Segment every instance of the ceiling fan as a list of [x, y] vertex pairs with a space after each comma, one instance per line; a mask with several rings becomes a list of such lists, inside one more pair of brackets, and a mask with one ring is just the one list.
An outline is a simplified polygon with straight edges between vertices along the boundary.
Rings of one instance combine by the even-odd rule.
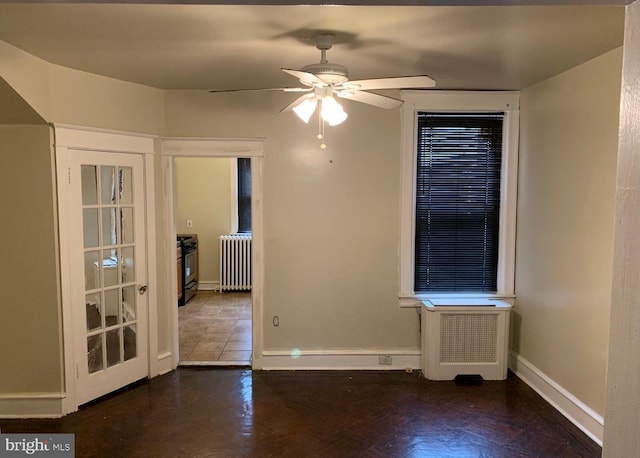
[[[307, 65], [299, 70], [283, 68], [281, 70], [297, 78], [302, 87], [292, 87], [261, 89], [257, 90], [293, 92], [303, 92], [305, 93], [281, 110], [281, 112], [293, 111], [307, 124], [318, 106], [320, 114], [318, 139], [322, 139], [324, 135], [324, 121], [333, 127], [343, 122], [349, 117], [335, 97], [351, 100], [387, 109], [396, 108], [404, 102], [399, 99], [369, 92], [371, 90], [419, 88], [430, 88], [435, 86], [435, 81], [426, 75], [399, 77], [391, 77], [360, 80], [349, 80], [348, 68], [339, 64], [327, 62], [326, 52], [332, 47], [335, 39], [335, 35], [326, 33], [314, 37], [315, 46], [321, 53], [321, 58], [319, 63]], [[230, 92], [234, 91], [214, 91], [209, 92]], [[327, 147], [323, 142], [321, 148]]]

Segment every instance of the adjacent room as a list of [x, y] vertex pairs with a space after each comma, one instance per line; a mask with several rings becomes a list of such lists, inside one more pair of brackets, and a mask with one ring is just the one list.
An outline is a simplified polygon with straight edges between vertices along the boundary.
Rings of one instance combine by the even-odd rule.
[[[250, 365], [251, 355], [251, 188], [250, 161], [245, 158], [175, 158], [176, 181], [176, 226], [179, 240], [178, 273], [179, 280], [178, 293], [179, 351], [181, 365]], [[186, 261], [187, 250], [194, 251], [185, 244], [185, 240], [197, 245], [197, 251]], [[190, 282], [186, 280], [187, 273], [195, 278]]]

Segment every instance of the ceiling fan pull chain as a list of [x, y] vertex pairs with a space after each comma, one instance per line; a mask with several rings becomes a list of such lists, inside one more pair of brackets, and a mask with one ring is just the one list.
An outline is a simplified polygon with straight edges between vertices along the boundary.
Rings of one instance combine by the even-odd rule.
[[325, 135], [325, 122], [323, 118], [319, 115], [318, 116], [318, 122], [319, 122], [317, 138], [322, 141], [321, 145], [320, 146], [321, 149], [325, 149], [326, 145], [324, 141]]

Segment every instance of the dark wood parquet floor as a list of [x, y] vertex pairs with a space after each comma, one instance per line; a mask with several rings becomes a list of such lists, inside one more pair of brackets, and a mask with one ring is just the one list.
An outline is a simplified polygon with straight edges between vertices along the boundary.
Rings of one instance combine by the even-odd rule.
[[78, 412], [59, 419], [19, 420], [0, 420], [0, 428], [4, 433], [23, 432], [76, 433], [76, 457], [443, 457], [599, 457], [601, 449], [513, 374], [505, 381], [485, 382], [478, 386], [463, 386], [450, 382], [430, 382], [413, 374], [391, 371], [257, 371], [230, 369], [182, 368], [174, 372], [132, 386], [83, 407]]

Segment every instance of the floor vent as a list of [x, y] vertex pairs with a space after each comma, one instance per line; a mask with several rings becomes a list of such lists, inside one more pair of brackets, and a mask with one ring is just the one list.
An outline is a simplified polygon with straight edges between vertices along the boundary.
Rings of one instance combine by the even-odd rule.
[[507, 369], [509, 316], [511, 306], [504, 301], [450, 300], [444, 301], [430, 300], [423, 302], [422, 313], [422, 364], [425, 377], [432, 380], [452, 380], [461, 375], [478, 375], [487, 380], [500, 380], [506, 378]]

